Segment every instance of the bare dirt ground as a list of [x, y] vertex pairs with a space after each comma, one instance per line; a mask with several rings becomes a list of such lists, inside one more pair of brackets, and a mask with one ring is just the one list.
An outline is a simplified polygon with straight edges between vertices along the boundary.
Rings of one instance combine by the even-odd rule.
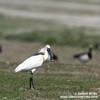
[[[6, 63], [13, 62], [17, 62], [19, 63], [23, 61], [34, 54], [35, 53], [41, 48], [45, 46], [46, 45], [44, 45], [40, 43], [28, 43], [18, 42], [14, 42], [2, 40], [0, 43], [3, 45], [3, 51], [4, 52], [0, 53], [0, 62], [8, 62]], [[87, 53], [88, 49], [89, 48], [84, 49], [72, 47], [67, 46], [59, 47], [51, 45], [51, 49], [58, 57], [59, 58], [58, 63], [71, 64], [82, 64], [77, 60], [73, 59], [73, 55], [77, 53], [85, 52], [86, 51]], [[93, 49], [93, 56], [92, 60], [90, 60], [87, 64], [91, 65], [95, 65], [100, 66], [100, 52], [98, 51], [94, 51]]]
[[99, 1], [95, 1], [93, 5], [93, 2], [88, 1], [86, 1], [90, 3], [86, 3], [74, 2], [64, 1], [66, 0], [62, 1], [56, 0], [57, 1], [41, 0], [16, 0], [0, 0], [0, 13], [1, 13], [8, 16], [15, 17], [29, 18], [36, 19], [50, 20], [61, 25], [78, 27], [81, 26], [87, 27], [100, 28], [100, 6], [96, 4], [99, 3], [100, 3]]

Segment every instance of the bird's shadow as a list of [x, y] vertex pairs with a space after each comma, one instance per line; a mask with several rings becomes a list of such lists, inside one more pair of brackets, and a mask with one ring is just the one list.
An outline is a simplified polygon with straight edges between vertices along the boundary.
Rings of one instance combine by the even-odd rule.
[[42, 88], [37, 88], [33, 89], [35, 88], [25, 87], [26, 90], [34, 91], [33, 90], [35, 91], [40, 90], [45, 90]]

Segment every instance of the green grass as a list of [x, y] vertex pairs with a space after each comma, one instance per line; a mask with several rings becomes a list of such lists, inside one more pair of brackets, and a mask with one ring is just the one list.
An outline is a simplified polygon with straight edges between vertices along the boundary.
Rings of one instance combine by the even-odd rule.
[[71, 29], [65, 28], [67, 29], [64, 29], [60, 31], [46, 30], [48, 31], [41, 31], [37, 30], [29, 33], [25, 32], [27, 33], [15, 34], [5, 35], [1, 35], [1, 39], [2, 38], [9, 40], [17, 41], [32, 42], [40, 42], [46, 44], [50, 44], [62, 46], [60, 45], [66, 45], [78, 47], [87, 47], [91, 44], [95, 45], [95, 44], [99, 43], [99, 40], [100, 36], [96, 35], [85, 35], [85, 29], [83, 28], [75, 28]]
[[[8, 65], [5, 63], [0, 63], [0, 98], [1, 100], [7, 98], [5, 99], [16, 100], [27, 100], [25, 99], [32, 100], [32, 99], [39, 100], [59, 100], [61, 99], [60, 96], [66, 96], [75, 95], [75, 93], [82, 92], [94, 92], [98, 93], [98, 96], [100, 96], [99, 93], [100, 94], [99, 90], [98, 90], [100, 86], [99, 84], [100, 82], [100, 77], [99, 72], [100, 74], [100, 68], [96, 66], [80, 65], [71, 65], [61, 64], [53, 63], [55, 64], [50, 64], [50, 67], [47, 67], [47, 64], [45, 64], [35, 72], [33, 76], [34, 78], [34, 82], [36, 90], [29, 89], [29, 79], [30, 73], [28, 72], [23, 72], [15, 73], [14, 70], [15, 66], [19, 65], [14, 63], [12, 63], [9, 65]], [[79, 100], [91, 100], [89, 99], [78, 99]], [[92, 99], [95, 100], [99, 100], [99, 98], [97, 99]], [[78, 100], [76, 99], [74, 99], [74, 100]], [[69, 98], [68, 100], [70, 100]]]
[[[0, 32], [4, 34], [20, 34], [24, 31], [25, 32], [29, 31], [29, 32], [33, 30], [37, 30], [35, 29], [39, 30], [43, 30], [39, 28], [41, 28], [42, 27], [48, 30], [48, 26], [50, 30], [50, 26], [51, 28], [55, 28], [56, 25], [51, 21], [49, 20], [33, 19], [21, 18], [15, 18], [3, 15], [4, 14], [0, 14]], [[20, 32], [21, 29], [22, 32]]]
[[[71, 27], [60, 26], [56, 24], [55, 24], [51, 21], [52, 22], [45, 20], [35, 20], [29, 19], [13, 18], [7, 17], [1, 14], [0, 15], [0, 39], [4, 39], [14, 41], [32, 42], [40, 42], [45, 44], [49, 44], [61, 46], [67, 45], [71, 46], [80, 47], [87, 47], [91, 44], [95, 45], [96, 44], [100, 42], [99, 37], [100, 39], [100, 35], [87, 35], [87, 31], [89, 33], [93, 32], [92, 33], [98, 32], [98, 29], [94, 29], [83, 27], [75, 27], [71, 28]], [[41, 28], [38, 27], [43, 27], [43, 29]]]

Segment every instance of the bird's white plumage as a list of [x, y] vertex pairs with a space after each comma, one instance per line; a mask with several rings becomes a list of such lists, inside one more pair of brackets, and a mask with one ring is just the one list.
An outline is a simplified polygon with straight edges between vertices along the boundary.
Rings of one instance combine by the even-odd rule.
[[15, 72], [21, 71], [25, 71], [33, 69], [35, 69], [41, 66], [43, 62], [43, 59], [41, 55], [37, 55], [39, 56], [33, 56], [27, 59], [22, 63], [15, 69]]
[[80, 55], [79, 60], [82, 62], [87, 62], [89, 59], [88, 55], [86, 54], [81, 56]]
[[46, 45], [45, 47], [40, 49], [38, 53], [45, 53], [45, 48], [50, 48], [50, 45]]
[[36, 69], [37, 68], [41, 66], [43, 62], [44, 58], [47, 59], [49, 55], [47, 51], [47, 48], [51, 48], [49, 47], [51, 46], [47, 45], [43, 48], [44, 50], [44, 54], [45, 52], [44, 57], [43, 59], [42, 55], [39, 55], [33, 56], [27, 59], [22, 63], [19, 65], [18, 66], [15, 70], [15, 72], [24, 71], [31, 70], [32, 72], [33, 73]]
[[[42, 48], [41, 48], [38, 53], [45, 53], [45, 49], [44, 48], [46, 47]], [[46, 61], [50, 61], [50, 55], [48, 55], [48, 59], [47, 57]], [[48, 48], [50, 48], [50, 46], [48, 45], [45, 46]]]
[[35, 72], [36, 69], [32, 69], [31, 71], [32, 73]]
[[38, 53], [44, 53], [44, 51], [45, 53], [44, 48], [41, 48]]

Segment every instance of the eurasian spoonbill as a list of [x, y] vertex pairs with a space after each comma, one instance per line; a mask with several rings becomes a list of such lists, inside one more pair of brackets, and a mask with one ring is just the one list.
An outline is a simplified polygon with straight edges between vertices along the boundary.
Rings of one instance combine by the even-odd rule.
[[41, 55], [36, 55], [31, 57], [27, 59], [22, 63], [19, 65], [18, 66], [17, 68], [16, 66], [15, 72], [24, 71], [29, 71], [27, 70], [31, 71], [30, 84], [30, 89], [31, 87], [31, 81], [34, 89], [35, 89], [33, 82], [33, 72], [38, 68], [41, 66], [42, 66], [43, 62], [47, 60], [49, 55], [51, 60], [51, 61], [55, 61], [54, 60], [51, 54], [50, 45], [46, 45], [43, 49], [44, 49], [44, 55], [39, 54]]

